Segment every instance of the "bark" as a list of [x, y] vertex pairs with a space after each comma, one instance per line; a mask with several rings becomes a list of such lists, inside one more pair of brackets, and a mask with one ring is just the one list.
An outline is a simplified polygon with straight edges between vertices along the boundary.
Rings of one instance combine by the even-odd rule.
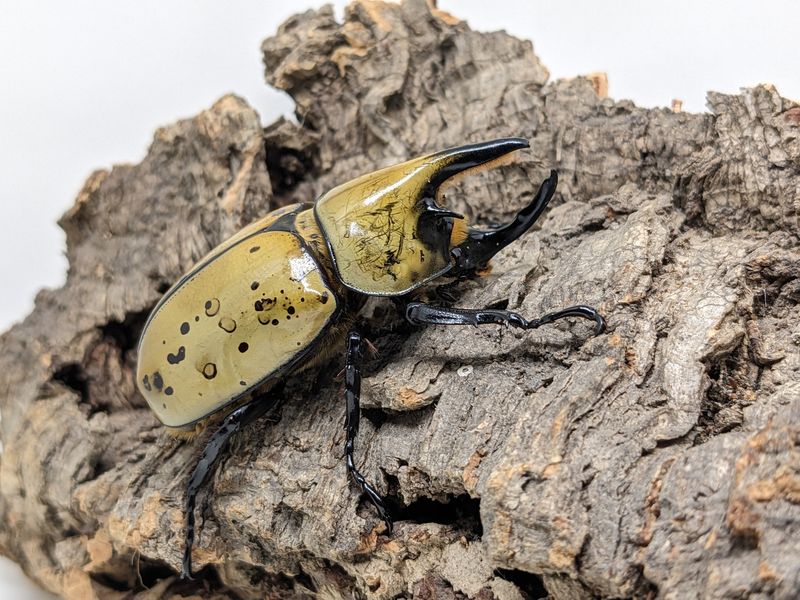
[[[69, 598], [286, 597], [446, 598], [735, 597], [796, 597], [800, 592], [800, 357], [800, 107], [766, 85], [731, 95], [709, 93], [710, 115], [648, 110], [597, 95], [597, 77], [549, 81], [530, 43], [502, 33], [481, 33], [418, 0], [397, 5], [363, 1], [352, 4], [340, 24], [328, 7], [293, 17], [262, 45], [267, 81], [295, 98], [299, 125], [285, 120], [265, 127], [243, 100], [227, 95], [204, 113], [159, 130], [144, 161], [92, 174], [63, 220], [70, 268], [64, 288], [40, 292], [32, 315], [0, 337], [0, 397], [3, 452], [0, 467], [0, 548], [45, 588]], [[204, 579], [180, 583], [183, 489], [202, 439], [186, 443], [166, 436], [132, 382], [137, 338], [149, 310], [170, 283], [215, 245], [260, 214], [291, 201], [305, 201], [358, 174], [445, 146], [511, 135], [530, 137], [533, 147], [512, 164], [465, 180], [448, 192], [448, 203], [483, 224], [503, 221], [528, 200], [551, 167], [560, 172], [559, 192], [539, 227], [497, 257], [491, 276], [460, 286], [459, 305], [509, 308], [530, 316], [575, 303], [593, 304], [608, 316], [609, 333], [593, 338], [588, 323], [565, 323], [525, 333], [499, 327], [412, 329], [386, 301], [371, 301], [360, 325], [381, 351], [367, 366], [362, 398], [366, 408], [356, 452], [363, 471], [388, 498], [398, 523], [391, 538], [346, 478], [342, 457], [344, 405], [338, 363], [289, 384], [278, 422], [261, 421], [237, 437], [210, 486], [194, 560]]]

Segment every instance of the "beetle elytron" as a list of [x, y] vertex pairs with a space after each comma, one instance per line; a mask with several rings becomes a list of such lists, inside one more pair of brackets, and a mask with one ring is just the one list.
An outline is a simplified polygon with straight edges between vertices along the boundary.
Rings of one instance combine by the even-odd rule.
[[[483, 268], [497, 252], [524, 234], [543, 212], [558, 184], [555, 170], [542, 184], [532, 201], [508, 225], [486, 232], [469, 228], [463, 216], [437, 205], [438, 188], [450, 177], [491, 162], [528, 145], [527, 139], [508, 138], [448, 149], [364, 175], [327, 192], [313, 204], [295, 204], [272, 212], [245, 228], [208, 254], [169, 290], [153, 310], [143, 330], [138, 349], [137, 385], [161, 423], [173, 429], [194, 429], [220, 410], [227, 413], [207, 444], [187, 486], [183, 577], [191, 577], [191, 550], [194, 538], [195, 498], [231, 435], [275, 406], [279, 394], [275, 386], [288, 375], [321, 364], [340, 343], [345, 345], [346, 469], [391, 531], [392, 521], [380, 496], [355, 467], [353, 453], [359, 422], [360, 366], [366, 341], [351, 327], [367, 296], [403, 296], [436, 279], [470, 277]], [[412, 301], [406, 306], [406, 318], [413, 324], [458, 325], [506, 324], [529, 330], [565, 317], [580, 317], [596, 321], [596, 333], [604, 332], [605, 320], [595, 309], [580, 304], [530, 321], [511, 311], [435, 307]]]

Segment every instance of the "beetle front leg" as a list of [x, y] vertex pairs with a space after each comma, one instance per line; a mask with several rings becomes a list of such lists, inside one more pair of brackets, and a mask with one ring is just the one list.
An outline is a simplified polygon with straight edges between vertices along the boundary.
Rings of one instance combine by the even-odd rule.
[[358, 432], [360, 413], [361, 365], [362, 364], [365, 341], [359, 333], [352, 331], [347, 335], [347, 350], [345, 368], [345, 387], [346, 413], [345, 428], [346, 432], [345, 453], [348, 472], [361, 490], [365, 494], [376, 509], [380, 517], [385, 523], [390, 534], [393, 528], [393, 523], [383, 500], [371, 484], [369, 484], [357, 469], [354, 462], [354, 446], [355, 438]]
[[273, 409], [278, 401], [278, 396], [266, 396], [257, 398], [247, 404], [236, 409], [227, 416], [208, 441], [194, 470], [188, 482], [186, 490], [185, 515], [186, 523], [184, 553], [183, 557], [181, 579], [193, 580], [192, 571], [191, 556], [195, 530], [195, 507], [197, 494], [212, 472], [222, 452], [225, 448], [231, 436], [256, 419]]
[[558, 311], [548, 313], [534, 320], [528, 320], [517, 313], [505, 310], [489, 309], [472, 309], [437, 307], [430, 306], [422, 303], [414, 302], [408, 304], [406, 311], [406, 319], [413, 324], [450, 325], [461, 325], [508, 324], [512, 326], [528, 330], [568, 317], [578, 317], [595, 321], [595, 334], [599, 335], [605, 331], [606, 325], [605, 319], [592, 307], [584, 305], [577, 305]]

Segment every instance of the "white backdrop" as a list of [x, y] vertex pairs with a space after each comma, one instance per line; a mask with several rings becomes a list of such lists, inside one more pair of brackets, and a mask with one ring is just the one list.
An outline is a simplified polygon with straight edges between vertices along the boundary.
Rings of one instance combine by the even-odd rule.
[[[226, 92], [234, 92], [246, 98], [260, 113], [265, 124], [292, 110], [291, 100], [264, 85], [259, 45], [290, 14], [323, 4], [311, 1], [279, 2], [264, 0], [192, 0], [108, 2], [82, 0], [27, 3], [0, 0], [0, 235], [0, 332], [30, 311], [35, 290], [62, 284], [67, 263], [62, 257], [64, 237], [54, 222], [70, 206], [84, 179], [95, 169], [142, 159], [155, 127], [198, 113]], [[706, 89], [729, 92], [758, 83], [773, 83], [784, 96], [800, 99], [800, 45], [797, 41], [800, 3], [774, 0], [756, 3], [739, 0], [638, 2], [620, 0], [544, 2], [525, 0], [440, 0], [438, 5], [482, 30], [502, 29], [533, 41], [535, 50], [555, 79], [604, 70], [609, 75], [611, 97], [633, 99], [640, 107], [669, 106], [673, 98], [683, 99], [684, 110], [703, 111]], [[0, 598], [49, 597], [5, 586], [20, 585], [11, 566], [0, 563]], [[341, 16], [345, 1], [332, 2]]]

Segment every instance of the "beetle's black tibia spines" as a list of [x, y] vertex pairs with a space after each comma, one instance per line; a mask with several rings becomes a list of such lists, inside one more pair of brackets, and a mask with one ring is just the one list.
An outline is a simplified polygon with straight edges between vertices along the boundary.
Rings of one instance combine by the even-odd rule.
[[191, 556], [195, 533], [195, 510], [197, 494], [212, 473], [221, 453], [225, 448], [231, 436], [253, 421], [270, 411], [277, 405], [279, 396], [273, 392], [268, 396], [260, 396], [231, 412], [209, 439], [187, 484], [185, 508], [185, 519], [186, 523], [184, 551], [181, 578], [192, 580], [192, 565]]
[[485, 268], [489, 261], [496, 253], [516, 240], [529, 230], [541, 215], [554, 195], [558, 181], [558, 175], [555, 170], [551, 170], [549, 177], [543, 181], [532, 201], [527, 206], [520, 210], [511, 222], [497, 229], [486, 231], [470, 229], [466, 240], [452, 251], [454, 265], [447, 275], [457, 277], [471, 275], [477, 270]]
[[391, 533], [394, 525], [382, 498], [374, 488], [357, 469], [354, 462], [354, 444], [359, 425], [360, 411], [361, 366], [363, 359], [365, 341], [358, 332], [351, 331], [347, 337], [345, 372], [346, 417], [345, 422], [346, 434], [345, 451], [346, 463], [348, 472], [361, 491], [366, 494], [371, 503], [376, 509], [380, 517], [386, 525], [387, 533]]
[[408, 303], [406, 311], [406, 317], [409, 322], [416, 325], [467, 325], [506, 324], [519, 328], [529, 330], [567, 317], [577, 317], [595, 321], [595, 335], [599, 335], [605, 331], [606, 326], [605, 319], [592, 307], [584, 305], [577, 305], [558, 311], [548, 313], [536, 319], [528, 320], [521, 315], [511, 311], [495, 309], [475, 309], [436, 307], [417, 302]]

